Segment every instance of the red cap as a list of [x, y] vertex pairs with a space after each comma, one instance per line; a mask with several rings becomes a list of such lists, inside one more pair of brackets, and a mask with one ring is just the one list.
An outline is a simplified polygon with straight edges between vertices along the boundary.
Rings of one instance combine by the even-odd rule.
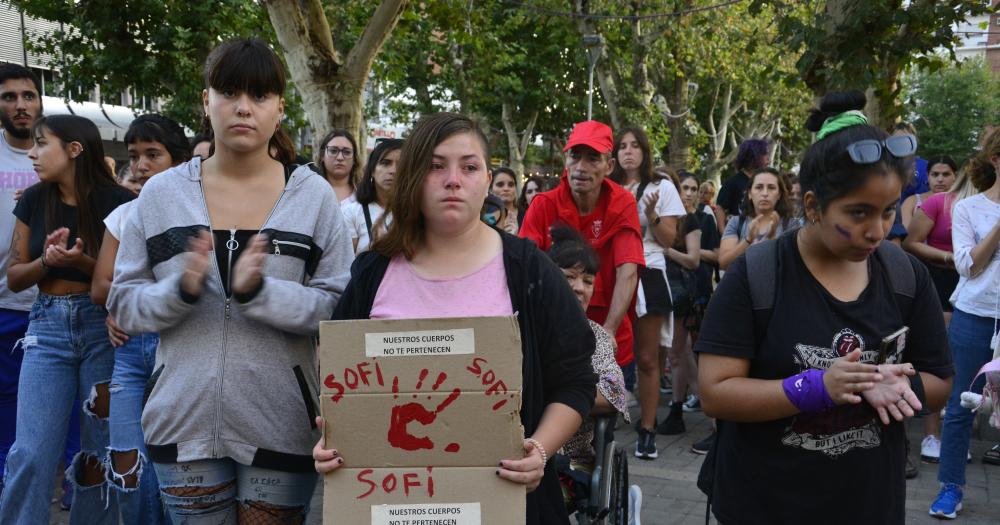
[[613, 150], [614, 146], [612, 129], [605, 124], [594, 120], [580, 122], [575, 125], [563, 150], [565, 152], [578, 145], [583, 145], [591, 147], [599, 153], [609, 153]]

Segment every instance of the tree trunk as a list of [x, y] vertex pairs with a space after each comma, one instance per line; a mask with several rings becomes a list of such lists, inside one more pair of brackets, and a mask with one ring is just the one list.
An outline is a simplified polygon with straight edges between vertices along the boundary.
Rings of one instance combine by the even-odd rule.
[[680, 75], [675, 75], [673, 80], [672, 111], [664, 115], [670, 132], [668, 144], [668, 167], [675, 171], [688, 168], [690, 160], [690, 136], [686, 125], [689, 111], [688, 90], [687, 77]]
[[533, 112], [525, 129], [523, 135], [519, 138], [518, 134], [514, 126], [513, 118], [510, 105], [505, 102], [502, 105], [502, 123], [506, 134], [508, 147], [509, 157], [508, 167], [512, 169], [518, 176], [523, 177], [524, 173], [524, 160], [529, 146], [533, 137], [533, 131], [538, 115], [537, 111]]
[[302, 98], [304, 107], [314, 132], [314, 148], [321, 147], [317, 142], [331, 128], [343, 128], [353, 133], [360, 144], [366, 143], [362, 131], [364, 89], [374, 58], [398, 21], [408, 0], [383, 0], [372, 15], [361, 36], [345, 58], [334, 46], [329, 24], [324, 14], [320, 0], [264, 0], [265, 4], [292, 78]]

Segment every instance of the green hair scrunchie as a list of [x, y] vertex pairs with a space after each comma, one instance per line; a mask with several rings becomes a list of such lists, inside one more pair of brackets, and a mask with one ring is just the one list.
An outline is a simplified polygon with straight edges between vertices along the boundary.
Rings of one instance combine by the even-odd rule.
[[862, 111], [855, 110], [851, 110], [836, 115], [825, 120], [816, 137], [816, 141], [821, 140], [829, 135], [846, 128], [858, 125], [868, 125], [868, 120]]

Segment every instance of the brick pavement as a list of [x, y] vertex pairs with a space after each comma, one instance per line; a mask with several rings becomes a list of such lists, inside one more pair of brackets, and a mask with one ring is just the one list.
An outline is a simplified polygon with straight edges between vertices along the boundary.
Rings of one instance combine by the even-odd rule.
[[[658, 436], [659, 458], [653, 461], [642, 461], [630, 456], [630, 479], [642, 488], [644, 497], [642, 520], [646, 525], [700, 525], [704, 524], [705, 498], [694, 485], [703, 457], [693, 454], [689, 450], [691, 443], [707, 435], [710, 428], [709, 421], [700, 413], [687, 413], [685, 417], [688, 433], [678, 436]], [[967, 468], [968, 485], [960, 518], [952, 522], [958, 525], [1000, 525], [1000, 466], [983, 464], [979, 459], [984, 451], [993, 443], [1000, 440], [1000, 432], [982, 428], [972, 443], [973, 462]], [[937, 493], [936, 465], [920, 463], [920, 476], [907, 484], [906, 524], [910, 525], [939, 524], [943, 522], [927, 516], [927, 509]], [[322, 482], [317, 487], [313, 505], [314, 510], [306, 523], [310, 525], [321, 525]], [[635, 432], [623, 424], [616, 433], [616, 440], [628, 447], [630, 452], [634, 450]], [[54, 504], [51, 524], [68, 525], [68, 512], [61, 512]], [[910, 434], [911, 443], [918, 444], [922, 437], [919, 424], [912, 424]], [[665, 416], [665, 407], [661, 407], [661, 417]], [[913, 453], [915, 458], [919, 452], [917, 445]]]

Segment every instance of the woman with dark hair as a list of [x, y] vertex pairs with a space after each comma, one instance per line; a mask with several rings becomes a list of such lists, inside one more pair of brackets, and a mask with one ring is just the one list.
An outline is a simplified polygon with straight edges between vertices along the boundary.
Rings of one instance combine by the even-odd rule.
[[[141, 420], [144, 391], [154, 369], [156, 350], [159, 340], [158, 334], [152, 333], [130, 335], [124, 332], [109, 314], [106, 321], [109, 338], [116, 349], [110, 404], [110, 446], [106, 461], [111, 467], [108, 471], [108, 486], [116, 491], [123, 522], [127, 525], [154, 524], [163, 523], [164, 515], [159, 497], [159, 488], [154, 469], [148, 465], [148, 453], [144, 443]], [[129, 153], [130, 163], [139, 190], [153, 176], [190, 159], [187, 140], [179, 124], [158, 114], [146, 114], [131, 122], [124, 139]], [[114, 262], [117, 255], [123, 227], [134, 205], [134, 201], [121, 205], [104, 220], [106, 230], [92, 280], [91, 299], [96, 304], [105, 305], [114, 274]]]
[[[640, 128], [625, 128], [615, 144], [615, 169], [611, 179], [622, 184], [637, 197], [640, 226], [644, 229], [643, 246], [646, 265], [640, 276], [636, 295], [635, 350], [640, 416], [635, 456], [646, 461], [659, 457], [655, 440], [656, 428], [656, 412], [659, 402], [662, 367], [660, 363], [660, 349], [662, 340], [672, 340], [673, 315], [666, 269], [665, 253], [676, 238], [678, 218], [686, 215], [676, 187], [671, 179], [653, 175], [651, 149], [646, 135]], [[626, 361], [619, 363], [624, 366], [631, 364]]]
[[332, 186], [339, 202], [352, 202], [357, 187], [359, 166], [358, 161], [358, 149], [356, 140], [348, 130], [337, 128], [327, 133], [320, 142], [321, 147], [316, 153], [315, 161], [321, 174]]
[[393, 187], [400, 151], [403, 145], [403, 139], [381, 139], [370, 154], [355, 196], [356, 202], [343, 202], [342, 209], [354, 247], [355, 253], [367, 250], [373, 237], [384, 232], [392, 217], [384, 214], [392, 195]]
[[751, 176], [750, 184], [742, 205], [743, 215], [730, 217], [722, 236], [719, 257], [719, 264], [722, 269], [727, 269], [732, 262], [754, 244], [779, 237], [785, 230], [790, 228], [790, 207], [788, 203], [788, 192], [778, 171], [772, 168], [761, 168]]
[[517, 235], [519, 228], [519, 223], [517, 220], [517, 176], [515, 172], [509, 168], [505, 167], [497, 167], [492, 170], [493, 176], [490, 190], [491, 194], [495, 195], [503, 201], [506, 209], [505, 218], [502, 224], [496, 226], [513, 235]]
[[78, 116], [60, 115], [40, 118], [33, 126], [34, 146], [29, 153], [41, 182], [25, 190], [13, 213], [17, 217], [7, 271], [9, 288], [16, 292], [37, 285], [40, 292], [29, 316], [29, 325], [23, 342], [25, 353], [20, 375], [15, 443], [8, 456], [0, 512], [6, 524], [48, 523], [50, 495], [74, 400], [83, 399], [81, 451], [66, 471], [75, 488], [69, 523], [117, 523], [117, 499], [107, 497], [103, 489], [106, 472], [102, 464], [109, 444], [108, 416], [109, 390], [115, 358], [104, 324], [107, 313], [103, 307], [92, 303], [89, 293], [92, 275], [104, 232], [103, 219], [117, 207], [135, 197], [116, 183], [105, 160], [100, 134], [93, 122]]
[[[854, 91], [828, 93], [806, 124], [818, 139], [805, 153], [800, 170], [806, 225], [752, 249], [731, 264], [711, 301], [695, 349], [699, 354], [699, 377], [704, 413], [718, 419], [718, 439], [704, 463], [698, 486], [709, 492], [716, 519], [723, 524], [780, 523], [902, 525], [905, 521], [905, 432], [902, 422], [923, 408], [939, 411], [948, 392], [953, 371], [939, 305], [925, 267], [885, 239], [917, 144], [913, 136], [892, 137], [868, 123], [862, 112], [866, 96]], [[849, 494], [831, 487], [850, 487]], [[908, 336], [898, 333], [908, 326]]]
[[[930, 508], [930, 515], [942, 518], [955, 518], [962, 505], [967, 457], [975, 412], [961, 407], [961, 395], [963, 391], [982, 392], [986, 378], [976, 376], [981, 367], [992, 359], [1000, 337], [996, 333], [1000, 317], [1000, 206], [1000, 128], [992, 128], [985, 133], [980, 150], [965, 167], [973, 186], [981, 192], [955, 202], [952, 211], [953, 264], [961, 278], [951, 299], [954, 309], [948, 329], [950, 344], [955, 361], [955, 379], [943, 421], [938, 479], [941, 484], [939, 495]], [[984, 460], [996, 459], [996, 454], [985, 456]]]
[[212, 141], [213, 141], [212, 133], [210, 132], [197, 134], [189, 141], [190, 149], [190, 157], [198, 156], [206, 160], [211, 154]]
[[[563, 225], [551, 228], [552, 244], [548, 252], [549, 257], [562, 272], [585, 312], [593, 295], [595, 280], [599, 265], [599, 258], [588, 242], [574, 229]], [[597, 391], [591, 415], [596, 416], [621, 413], [626, 422], [630, 422], [623, 374], [615, 359], [615, 354], [611, 335], [598, 323], [588, 320], [596, 342], [595, 350], [591, 360], [591, 365], [597, 377]], [[570, 470], [592, 473], [596, 462], [596, 455], [593, 444], [595, 426], [592, 418], [586, 418], [579, 429], [562, 448], [559, 453], [567, 457]], [[568, 488], [564, 483], [564, 496], [568, 497]]]
[[546, 183], [544, 177], [535, 175], [528, 178], [523, 185], [521, 193], [517, 201], [517, 220], [518, 228], [523, 222], [524, 217], [531, 202], [537, 194], [546, 191]]
[[[701, 251], [702, 223], [698, 216], [704, 214], [696, 210], [698, 186], [696, 176], [683, 170], [679, 176], [681, 198], [687, 215], [679, 219], [673, 245], [666, 250], [666, 270], [671, 287], [672, 304], [673, 328], [672, 339], [667, 344], [667, 355], [671, 365], [673, 397], [668, 415], [656, 429], [660, 434], [675, 435], [686, 431], [683, 419], [683, 408], [690, 388], [690, 408], [697, 406], [698, 400], [696, 375], [698, 370], [694, 367], [688, 340], [690, 334], [689, 327], [696, 314], [694, 307], [698, 292], [694, 278], [701, 262]], [[684, 288], [683, 284], [691, 285]]]
[[[160, 341], [142, 420], [146, 448], [159, 482], [162, 502], [173, 522], [251, 523], [270, 522], [301, 523], [307, 513], [316, 479], [309, 453], [320, 432], [310, 417], [316, 413], [317, 369], [314, 343], [320, 320], [328, 319], [346, 282], [353, 254], [343, 217], [329, 184], [309, 167], [283, 165], [282, 141], [276, 140], [284, 110], [285, 72], [279, 56], [264, 42], [254, 39], [226, 41], [211, 52], [205, 64], [204, 110], [210, 116], [215, 138], [213, 155], [207, 159], [196, 158], [157, 175], [148, 182], [124, 225], [108, 304], [114, 318], [126, 333], [160, 333]], [[261, 490], [260, 479], [267, 479], [268, 490]]]
[[[595, 339], [584, 314], [560, 270], [531, 242], [496, 230], [480, 221], [480, 212], [491, 185], [487, 139], [472, 120], [452, 112], [424, 116], [413, 128], [401, 152], [393, 199], [390, 204], [393, 221], [387, 233], [375, 241], [370, 251], [360, 254], [352, 270], [352, 278], [334, 315], [335, 319], [407, 319], [418, 318], [517, 315], [520, 331], [524, 374], [520, 417], [525, 431], [524, 458], [492, 458], [499, 462], [498, 477], [527, 487], [527, 524], [569, 524], [555, 467], [547, 460], [574, 434], [594, 404], [596, 380], [590, 365]], [[318, 442], [313, 452], [317, 470], [327, 473], [352, 459], [334, 456], [333, 443]]]
[[924, 193], [915, 193], [902, 202], [900, 209], [902, 224], [908, 234], [915, 211], [922, 203], [935, 194], [948, 192], [956, 180], [958, 169], [957, 165], [953, 159], [945, 154], [927, 159], [927, 177], [930, 190]]

